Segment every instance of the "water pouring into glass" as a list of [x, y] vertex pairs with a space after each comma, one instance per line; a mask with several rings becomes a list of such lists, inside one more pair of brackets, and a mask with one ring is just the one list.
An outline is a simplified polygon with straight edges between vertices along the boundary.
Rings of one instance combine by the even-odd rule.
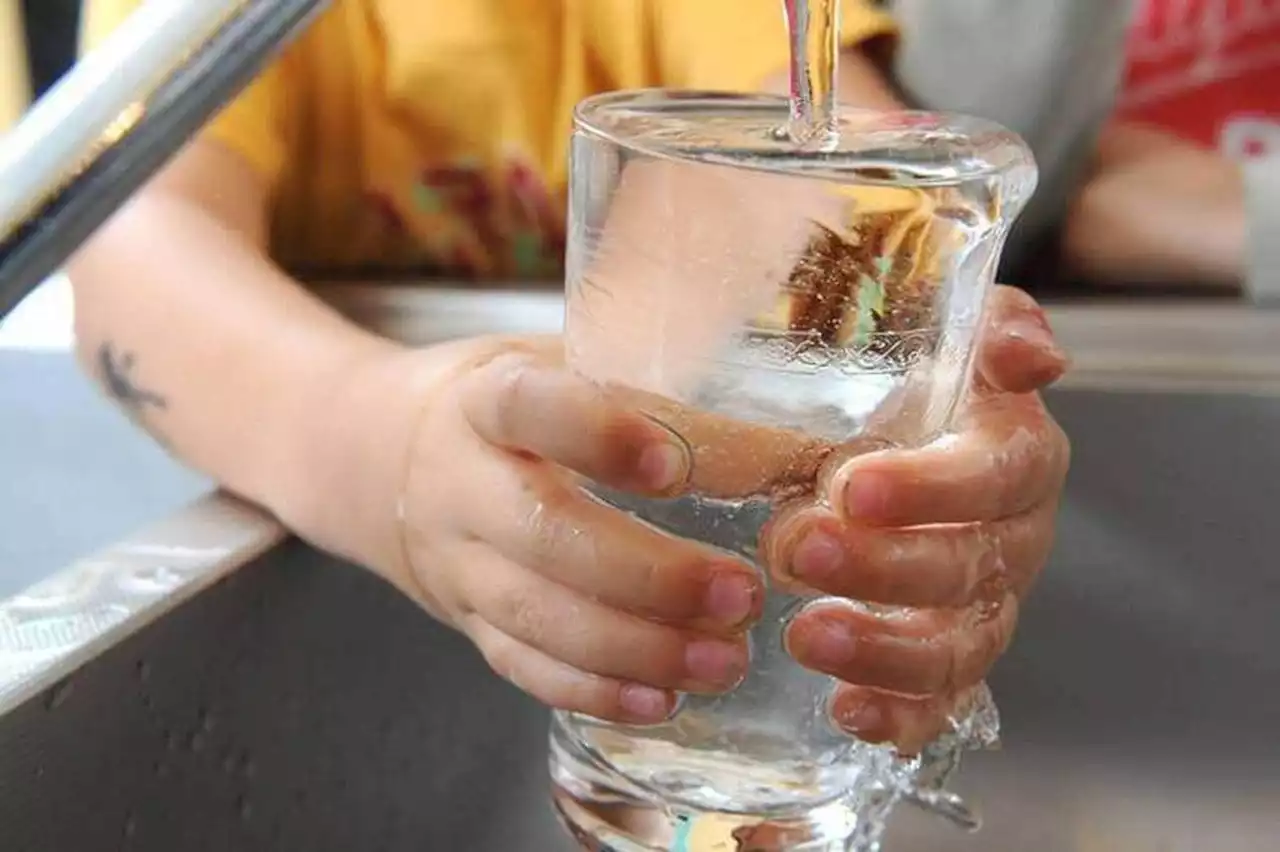
[[[835, 678], [800, 666], [787, 650], [797, 628], [819, 623], [826, 607], [909, 627], [912, 611], [820, 595], [786, 574], [768, 551], [800, 517], [836, 511], [828, 498], [843, 461], [859, 453], [944, 440], [972, 374], [978, 331], [1004, 238], [1035, 184], [1035, 167], [1023, 142], [999, 126], [962, 116], [841, 110], [834, 102], [839, 8], [833, 0], [784, 0], [793, 51], [791, 98], [640, 90], [599, 96], [580, 104], [573, 138], [567, 266], [566, 351], [569, 367], [635, 404], [687, 441], [694, 461], [687, 493], [667, 499], [639, 498], [588, 485], [593, 496], [664, 532], [706, 544], [752, 562], [769, 585], [761, 618], [750, 631], [751, 664], [739, 686], [724, 695], [684, 695], [675, 715], [660, 725], [632, 728], [563, 712], [553, 719], [551, 761], [557, 806], [566, 824], [587, 848], [623, 852], [719, 850], [869, 852], [878, 849], [888, 811], [900, 800], [912, 801], [971, 826], [974, 817], [944, 786], [962, 751], [991, 744], [998, 724], [985, 686], [967, 691], [951, 730], [913, 757], [851, 736], [835, 723], [841, 689]], [[988, 596], [956, 619], [991, 619], [1003, 592], [996, 577]]]

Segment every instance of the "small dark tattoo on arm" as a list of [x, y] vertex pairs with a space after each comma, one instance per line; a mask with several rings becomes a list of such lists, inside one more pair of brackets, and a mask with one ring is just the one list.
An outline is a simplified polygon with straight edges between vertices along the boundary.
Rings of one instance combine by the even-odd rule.
[[105, 342], [97, 350], [97, 366], [100, 379], [110, 396], [135, 416], [140, 416], [148, 409], [164, 410], [168, 407], [166, 398], [159, 394], [140, 385], [135, 375], [135, 357], [133, 353], [120, 351], [113, 343]]

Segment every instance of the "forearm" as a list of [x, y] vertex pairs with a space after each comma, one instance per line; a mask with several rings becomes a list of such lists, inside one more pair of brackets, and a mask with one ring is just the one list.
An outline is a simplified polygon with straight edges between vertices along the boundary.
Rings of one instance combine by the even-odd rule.
[[[181, 460], [206, 473], [232, 491], [269, 509], [303, 536], [328, 549], [382, 568], [393, 564], [388, 527], [394, 518], [395, 476], [401, 460], [391, 457], [406, 439], [393, 431], [413, 418], [397, 408], [415, 404], [411, 387], [397, 395], [390, 365], [399, 358], [396, 346], [355, 327], [320, 303], [271, 264], [257, 243], [261, 229], [211, 205], [198, 204], [181, 192], [158, 186], [148, 189], [118, 214], [74, 260], [70, 272], [75, 287], [77, 345], [80, 358], [107, 393]], [[372, 440], [370, 423], [387, 422], [384, 432]]]
[[1100, 139], [1092, 175], [1072, 203], [1065, 235], [1065, 250], [1081, 274], [1100, 282], [1179, 284], [1238, 290], [1246, 273], [1246, 216], [1245, 189], [1240, 166], [1215, 152], [1196, 147], [1164, 131], [1123, 123], [1110, 126]]

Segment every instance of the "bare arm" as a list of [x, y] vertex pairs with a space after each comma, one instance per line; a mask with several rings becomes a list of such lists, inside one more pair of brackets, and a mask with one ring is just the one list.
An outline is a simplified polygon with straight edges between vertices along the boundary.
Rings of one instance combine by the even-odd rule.
[[1163, 131], [1131, 124], [1117, 124], [1107, 129], [1099, 142], [1093, 173], [1080, 190], [1069, 213], [1064, 242], [1067, 255], [1081, 273], [1098, 283], [1179, 284], [1234, 289], [1242, 284], [1246, 254], [1246, 217], [1245, 186], [1240, 167], [1213, 151], [1202, 149]]
[[[273, 511], [298, 532], [325, 547], [376, 566], [396, 565], [397, 554], [387, 553], [395, 487], [390, 481], [403, 459], [390, 457], [406, 445], [394, 431], [412, 421], [413, 381], [426, 381], [431, 359], [404, 358], [393, 344], [360, 330], [319, 302], [266, 259], [266, 195], [255, 173], [233, 153], [207, 141], [193, 145], [118, 214], [75, 258], [69, 270], [75, 289], [77, 343], [80, 360], [115, 401], [183, 461], [207, 473], [229, 489]], [[378, 442], [366, 437], [366, 423], [387, 420]]]

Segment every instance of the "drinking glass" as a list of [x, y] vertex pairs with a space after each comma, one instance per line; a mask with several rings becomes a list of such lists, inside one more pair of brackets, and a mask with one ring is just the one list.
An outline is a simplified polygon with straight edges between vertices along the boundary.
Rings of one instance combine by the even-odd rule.
[[[725, 695], [685, 695], [669, 722], [645, 727], [622, 726], [571, 713], [556, 713], [550, 737], [555, 804], [565, 824], [588, 850], [669, 852], [876, 849], [888, 810], [903, 797], [966, 820], [963, 804], [941, 788], [961, 751], [993, 742], [998, 724], [985, 687], [974, 690], [946, 735], [912, 759], [840, 732], [829, 718], [834, 679], [801, 667], [786, 653], [786, 627], [800, 609], [835, 602], [773, 574], [758, 546], [762, 528], [796, 506], [820, 505], [824, 472], [851, 453], [944, 440], [971, 377], [977, 335], [1006, 233], [1036, 184], [1036, 167], [1023, 141], [997, 125], [953, 114], [840, 111], [838, 140], [821, 150], [802, 149], [786, 140], [787, 101], [773, 97], [650, 90], [614, 93], [587, 99], [577, 108], [571, 154], [565, 346], [569, 367], [635, 404], [685, 439], [694, 457], [689, 492], [670, 499], [635, 498], [586, 482], [589, 494], [664, 532], [707, 544], [752, 562], [769, 585], [762, 618], [750, 631], [751, 666], [740, 686]], [[886, 619], [901, 613], [891, 608], [840, 601]]]

